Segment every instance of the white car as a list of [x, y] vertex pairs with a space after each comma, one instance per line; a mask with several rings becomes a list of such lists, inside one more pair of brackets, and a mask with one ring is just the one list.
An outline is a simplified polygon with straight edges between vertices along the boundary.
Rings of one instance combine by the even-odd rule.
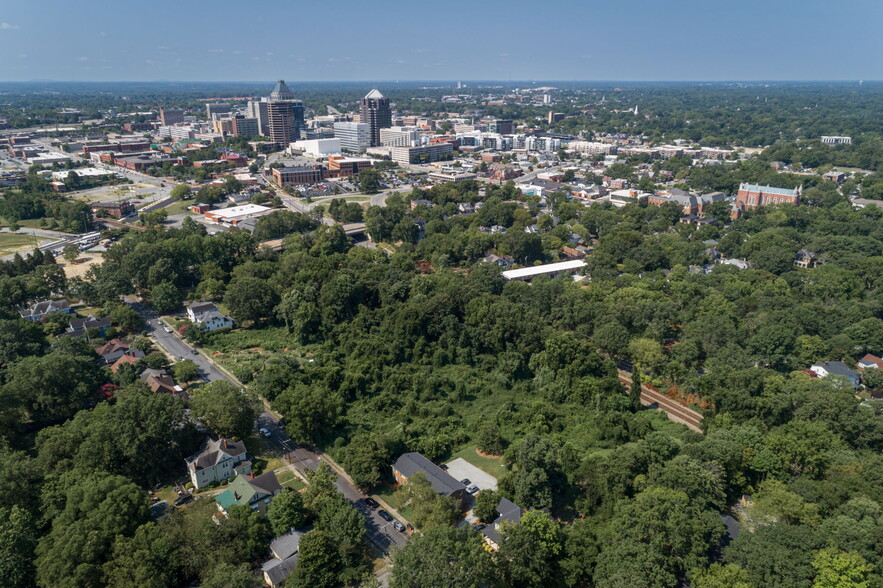
[[271, 433], [268, 429], [264, 428], [260, 428], [259, 430], [260, 434], [266, 438], [267, 438], [271, 437]]

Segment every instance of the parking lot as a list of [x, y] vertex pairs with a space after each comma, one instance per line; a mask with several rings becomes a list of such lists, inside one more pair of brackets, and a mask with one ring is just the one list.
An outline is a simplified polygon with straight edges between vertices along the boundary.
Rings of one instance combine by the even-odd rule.
[[476, 485], [481, 490], [488, 489], [497, 490], [497, 480], [492, 476], [479, 469], [462, 458], [457, 458], [446, 464], [448, 468], [448, 473], [457, 480], [469, 479], [471, 483]]

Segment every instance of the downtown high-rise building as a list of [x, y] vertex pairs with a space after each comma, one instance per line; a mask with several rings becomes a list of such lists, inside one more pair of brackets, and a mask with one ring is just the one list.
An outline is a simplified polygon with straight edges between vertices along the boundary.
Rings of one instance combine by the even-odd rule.
[[392, 127], [392, 118], [389, 99], [383, 96], [377, 89], [373, 89], [360, 101], [360, 122], [369, 125], [369, 134], [370, 146], [381, 146], [380, 129]]
[[267, 135], [271, 141], [281, 146], [286, 146], [299, 139], [306, 129], [303, 102], [294, 98], [294, 94], [288, 87], [283, 80], [279, 80], [266, 103]]

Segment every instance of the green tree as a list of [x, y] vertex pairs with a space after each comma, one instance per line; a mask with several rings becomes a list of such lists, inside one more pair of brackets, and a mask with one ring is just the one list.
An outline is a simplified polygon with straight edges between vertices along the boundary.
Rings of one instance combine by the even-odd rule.
[[80, 253], [80, 249], [76, 244], [72, 243], [68, 243], [63, 249], [63, 256], [65, 260], [69, 263], [71, 263], [77, 259]]
[[304, 535], [300, 540], [298, 558], [292, 577], [293, 585], [300, 588], [331, 588], [340, 585], [338, 575], [342, 568], [342, 564], [338, 550], [330, 534], [320, 530], [314, 530]]
[[496, 423], [492, 422], [485, 422], [482, 426], [478, 434], [477, 443], [478, 449], [484, 453], [492, 455], [502, 455], [505, 448], [505, 442]]
[[199, 368], [196, 363], [190, 360], [185, 360], [176, 363], [173, 368], [173, 373], [176, 381], [183, 383], [189, 382], [197, 378], [199, 374]]
[[337, 476], [327, 463], [323, 462], [313, 471], [307, 473], [308, 484], [302, 495], [304, 506], [315, 515], [317, 515], [323, 503], [331, 497], [338, 493], [336, 484]]
[[251, 569], [251, 566], [247, 564], [236, 565], [224, 562], [218, 562], [215, 566], [211, 568], [203, 578], [200, 584], [201, 588], [260, 588], [265, 585], [261, 577]]
[[500, 545], [496, 558], [501, 574], [507, 585], [519, 587], [553, 585], [560, 584], [560, 570], [557, 564], [564, 551], [564, 536], [559, 525], [542, 511], [532, 511], [522, 515], [520, 523], [504, 523], [500, 530]]
[[228, 308], [232, 317], [238, 322], [249, 321], [257, 322], [269, 319], [274, 316], [274, 309], [279, 302], [278, 294], [263, 280], [255, 277], [244, 277], [230, 282], [223, 300]]
[[0, 507], [0, 585], [12, 588], [29, 586], [33, 584], [34, 568], [34, 554], [37, 543], [36, 523], [29, 512], [15, 504], [10, 508]]
[[416, 528], [423, 530], [427, 530], [437, 526], [447, 526], [453, 524], [459, 514], [458, 504], [454, 498], [438, 494], [422, 472], [417, 472], [409, 478], [405, 487], [412, 512], [411, 521]]
[[373, 168], [369, 167], [360, 171], [357, 178], [357, 183], [361, 192], [367, 194], [374, 194], [379, 192], [381, 176], [380, 172]]
[[818, 551], [813, 558], [812, 566], [817, 573], [813, 582], [813, 588], [867, 588], [871, 585], [867, 575], [874, 569], [868, 562], [857, 553], [840, 551], [830, 547]]
[[151, 304], [157, 312], [164, 314], [172, 312], [180, 308], [183, 300], [183, 296], [180, 290], [171, 282], [167, 281], [163, 281], [155, 285], [150, 291], [150, 300]]
[[414, 536], [413, 540], [393, 553], [390, 586], [394, 588], [421, 588], [429, 586], [475, 588], [485, 585], [492, 585], [496, 579], [491, 557], [486, 550], [480, 535], [474, 532], [467, 526], [456, 528], [439, 526]]
[[301, 383], [283, 392], [274, 402], [274, 407], [285, 416], [285, 431], [295, 442], [305, 444], [315, 443], [336, 426], [343, 407], [342, 400], [338, 394], [325, 390], [320, 386], [308, 386]]
[[499, 515], [496, 509], [500, 501], [500, 497], [494, 490], [486, 489], [479, 492], [476, 498], [473, 510], [474, 515], [481, 521], [485, 523], [492, 523]]
[[174, 186], [170, 192], [170, 195], [173, 200], [178, 201], [188, 199], [192, 197], [192, 191], [191, 187], [187, 184], [181, 183]]
[[751, 583], [748, 573], [736, 564], [724, 564], [712, 563], [708, 568], [696, 570], [692, 575], [690, 584], [691, 588], [754, 588], [754, 584]]
[[132, 534], [148, 517], [148, 502], [146, 494], [135, 485], [122, 476], [89, 475], [80, 477], [79, 481], [68, 487], [64, 495], [64, 507], [58, 516], [54, 518], [50, 532], [38, 541], [36, 562], [38, 586], [59, 588], [104, 585], [102, 567], [110, 556], [112, 545], [118, 536]]
[[229, 382], [222, 380], [218, 380], [205, 385], [194, 392], [191, 402], [195, 415], [220, 436], [247, 437], [252, 430], [259, 411], [260, 403], [254, 395], [246, 390], [241, 390]]
[[267, 515], [273, 532], [276, 536], [282, 535], [286, 533], [290, 530], [302, 527], [306, 521], [306, 515], [302, 496], [298, 492], [288, 491], [276, 496], [270, 504]]

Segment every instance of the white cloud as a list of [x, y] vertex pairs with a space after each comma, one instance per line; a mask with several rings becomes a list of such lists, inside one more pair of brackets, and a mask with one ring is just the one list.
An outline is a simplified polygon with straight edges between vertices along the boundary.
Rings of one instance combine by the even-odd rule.
[[18, 26], [16, 25], [11, 24], [7, 22], [0, 22], [0, 30], [13, 30], [18, 28]]
[[29, 56], [26, 54], [21, 54], [17, 57], [22, 58], [26, 58]]
[[224, 51], [224, 49], [211, 49], [207, 51], [210, 53], [223, 53]]
[[109, 33], [102, 31], [98, 34], [102, 37], [107, 37]]
[[243, 51], [235, 50], [232, 53], [235, 55], [241, 55]]
[[89, 60], [89, 58], [84, 56], [82, 56], [77, 58], [77, 61], [84, 62], [90, 61]]

